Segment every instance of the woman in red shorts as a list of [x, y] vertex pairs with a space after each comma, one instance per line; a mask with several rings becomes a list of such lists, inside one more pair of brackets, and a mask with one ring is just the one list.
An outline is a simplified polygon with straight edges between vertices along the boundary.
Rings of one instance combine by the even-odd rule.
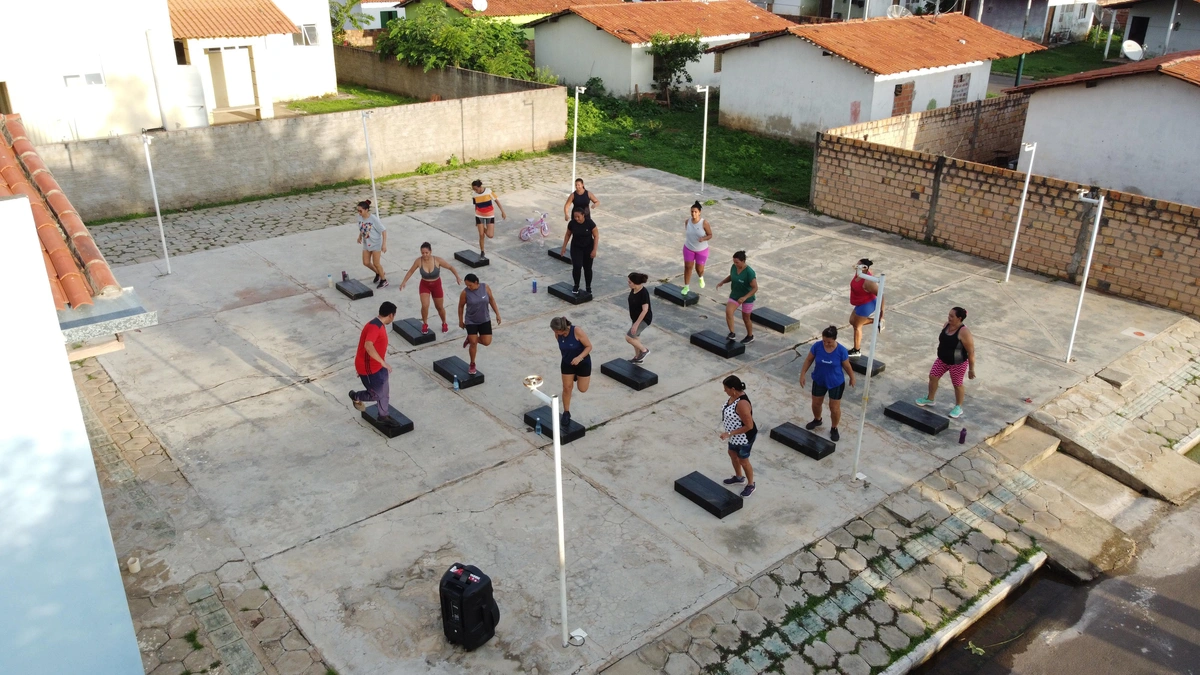
[[955, 404], [948, 413], [951, 418], [958, 418], [963, 414], [962, 405], [965, 395], [964, 376], [975, 380], [975, 355], [973, 335], [963, 323], [967, 315], [966, 309], [954, 306], [949, 313], [947, 322], [940, 332], [936, 358], [930, 371], [927, 396], [915, 400], [919, 406], [933, 406], [940, 379], [949, 371], [955, 395]]
[[448, 269], [454, 276], [457, 282], [461, 287], [462, 281], [456, 269], [445, 260], [432, 254], [431, 246], [427, 241], [420, 246], [421, 254], [414, 262], [405, 276], [400, 286], [402, 292], [407, 282], [415, 272], [419, 270], [421, 278], [419, 286], [421, 305], [422, 333], [428, 333], [429, 329], [427, 324], [430, 300], [432, 298], [436, 309], [442, 321], [442, 333], [448, 332], [449, 328], [443, 303], [444, 294], [440, 277], [442, 268]]

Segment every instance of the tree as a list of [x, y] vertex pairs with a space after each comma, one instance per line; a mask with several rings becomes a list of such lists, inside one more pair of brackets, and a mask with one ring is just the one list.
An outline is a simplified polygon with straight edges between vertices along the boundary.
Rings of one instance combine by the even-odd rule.
[[448, 10], [444, 3], [421, 3], [401, 21], [390, 22], [376, 40], [376, 49], [381, 53], [393, 57], [402, 62], [428, 70], [450, 66], [481, 71], [501, 76], [528, 79], [534, 74], [534, 68], [525, 46], [524, 30], [511, 22], [475, 16], [467, 16], [459, 12]]
[[694, 34], [681, 34], [673, 37], [663, 33], [655, 33], [651, 38], [651, 45], [648, 51], [654, 58], [654, 71], [653, 76], [659, 88], [667, 96], [668, 106], [670, 102], [670, 92], [681, 84], [692, 82], [692, 78], [687, 69], [688, 64], [699, 61], [704, 49], [698, 31]]
[[329, 0], [329, 6], [331, 26], [335, 43], [343, 43], [345, 36], [345, 26], [348, 22], [355, 29], [361, 29], [371, 22], [371, 17], [355, 10], [360, 4], [359, 0], [343, 0], [339, 2], [335, 0]]

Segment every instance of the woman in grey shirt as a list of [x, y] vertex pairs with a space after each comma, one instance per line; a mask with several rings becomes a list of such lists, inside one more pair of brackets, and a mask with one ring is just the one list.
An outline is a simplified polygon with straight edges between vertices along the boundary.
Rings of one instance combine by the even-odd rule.
[[463, 344], [464, 349], [469, 347], [470, 362], [468, 374], [476, 374], [476, 357], [478, 345], [489, 346], [492, 341], [492, 326], [489, 313], [489, 307], [495, 314], [497, 326], [502, 322], [498, 308], [490, 287], [480, 282], [475, 274], [469, 273], [464, 278], [466, 288], [461, 292], [458, 308], [459, 326], [468, 332]]
[[359, 233], [357, 241], [363, 245], [362, 259], [364, 265], [375, 274], [373, 282], [379, 289], [388, 286], [386, 275], [381, 264], [381, 254], [387, 251], [386, 241], [387, 237], [386, 229], [377, 217], [371, 213], [370, 209], [372, 202], [367, 200], [357, 203], [357, 210], [359, 217], [358, 225]]

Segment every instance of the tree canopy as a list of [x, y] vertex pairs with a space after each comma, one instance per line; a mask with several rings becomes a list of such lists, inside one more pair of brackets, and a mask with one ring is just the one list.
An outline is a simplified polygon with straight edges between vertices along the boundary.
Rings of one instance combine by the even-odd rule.
[[405, 19], [391, 22], [376, 39], [376, 50], [402, 62], [428, 70], [448, 66], [481, 71], [511, 78], [528, 79], [534, 76], [534, 68], [525, 46], [525, 30], [511, 22], [464, 14], [449, 9], [441, 2], [422, 2], [408, 12]]

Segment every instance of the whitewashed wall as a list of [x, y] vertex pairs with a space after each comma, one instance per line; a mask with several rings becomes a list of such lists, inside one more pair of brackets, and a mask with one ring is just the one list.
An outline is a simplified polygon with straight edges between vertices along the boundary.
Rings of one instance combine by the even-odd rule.
[[[653, 91], [653, 57], [649, 53], [649, 45], [632, 46], [632, 81], [638, 85], [639, 92]], [[684, 87], [699, 86], [720, 87], [723, 73], [715, 72], [715, 54], [702, 54], [699, 61], [689, 64], [686, 70], [692, 78], [691, 84], [685, 83]], [[715, 46], [748, 38], [749, 34], [734, 35], [701, 39], [705, 49]]]
[[986, 91], [992, 62], [987, 61], [955, 67], [933, 69], [876, 77], [870, 117], [865, 117], [860, 121], [872, 121], [892, 116], [895, 86], [914, 81], [914, 98], [911, 112], [918, 112], [951, 105], [954, 76], [969, 72], [971, 76], [966, 103], [986, 98]]
[[358, 29], [368, 30], [382, 28], [381, 19], [381, 12], [386, 11], [392, 11], [397, 12], [398, 18], [405, 18], [405, 7], [397, 8], [395, 6], [399, 0], [394, 0], [390, 2], [363, 2], [355, 6], [354, 10], [359, 13], [363, 14], [370, 18], [370, 22], [358, 27], [354, 26], [347, 20], [346, 24], [342, 27], [347, 30]]
[[[1136, 5], [1129, 10], [1130, 23], [1136, 15], [1150, 18], [1145, 40], [1146, 52], [1149, 57], [1164, 55], [1169, 15], [1173, 5], [1173, 0], [1156, 0]], [[1171, 32], [1170, 43], [1166, 47], [1170, 53], [1200, 49], [1200, 4], [1194, 0], [1179, 0], [1175, 21], [1181, 24], [1179, 30]]]
[[539, 24], [536, 29], [535, 63], [537, 67], [548, 67], [567, 85], [582, 85], [593, 76], [602, 78], [607, 90], [615, 95], [632, 95], [631, 62], [632, 50], [630, 46], [575, 15], [567, 15], [556, 21]]

